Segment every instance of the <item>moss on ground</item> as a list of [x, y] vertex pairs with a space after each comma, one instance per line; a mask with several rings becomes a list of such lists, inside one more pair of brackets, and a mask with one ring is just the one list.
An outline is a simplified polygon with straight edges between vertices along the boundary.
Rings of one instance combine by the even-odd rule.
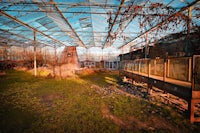
[[82, 75], [78, 78], [56, 79], [37, 78], [25, 72], [19, 71], [7, 71], [5, 75], [0, 77], [0, 132], [3, 133], [13, 132], [18, 133], [27, 133], [31, 132], [42, 133], [50, 132], [48, 133], [77, 132], [156, 132], [199, 132], [200, 128], [196, 125], [191, 125], [185, 117], [168, 106], [164, 107], [161, 107], [143, 100], [130, 96], [125, 95], [118, 90], [118, 80], [117, 73], [108, 72], [95, 73], [88, 75]]

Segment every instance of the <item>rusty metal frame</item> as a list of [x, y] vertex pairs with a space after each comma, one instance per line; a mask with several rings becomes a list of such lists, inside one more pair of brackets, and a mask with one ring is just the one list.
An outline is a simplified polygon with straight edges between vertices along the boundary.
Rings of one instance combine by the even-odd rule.
[[22, 25], [29, 28], [30, 29], [41, 34], [42, 35], [43, 35], [49, 38], [55, 42], [59, 42], [58, 43], [63, 45], [66, 46], [65, 44], [59, 41], [44, 33], [36, 29], [37, 28], [32, 27], [27, 24], [12, 16], [1, 10], [0, 9], [0, 14], [1, 14], [9, 18]]
[[177, 14], [182, 12], [186, 10], [197, 3], [198, 3], [199, 0], [197, 0], [193, 2], [187, 6], [182, 8], [182, 9], [179, 10], [181, 11], [176, 12], [168, 17], [168, 18], [157, 24], [153, 27], [146, 31], [142, 33], [138, 36], [135, 38], [131, 40], [125, 44], [119, 47], [119, 49], [127, 45], [131, 42], [141, 37], [147, 33], [152, 31], [156, 29], [160, 26], [166, 22], [172, 20], [170, 19], [174, 19], [172, 18], [176, 16], [174, 15], [178, 15]]
[[122, 0], [120, 5], [116, 14], [113, 22], [111, 26], [109, 31], [108, 32], [107, 36], [103, 45], [103, 48], [107, 47], [108, 43], [107, 41], [110, 36], [111, 33], [114, 25], [116, 21], [122, 7], [122, 5], [123, 5], [125, 0]]
[[36, 50], [36, 44], [37, 46], [36, 41], [36, 31], [33, 31], [34, 37], [34, 76], [37, 76], [37, 63]]
[[[125, 19], [127, 23], [124, 27], [123, 25], [124, 29], [123, 27], [121, 30], [119, 26], [116, 32], [121, 32], [116, 34], [118, 35], [115, 36], [120, 36], [123, 32], [128, 26], [131, 22], [137, 15], [142, 15], [137, 13], [136, 13], [132, 13], [128, 15], [131, 15], [127, 18], [129, 19]], [[111, 40], [110, 45], [108, 46], [110, 46], [114, 43], [116, 39], [112, 39], [114, 40]], [[122, 7], [124, 6], [122, 5], [121, 5]], [[129, 10], [131, 9], [130, 7]], [[122, 22], [123, 24], [123, 21]]]
[[[12, 41], [10, 42], [15, 42], [15, 43], [20, 45], [21, 44], [27, 45], [27, 44], [19, 40], [11, 39], [12, 38], [7, 38], [7, 42]], [[10, 45], [8, 46], [13, 46], [13, 45], [8, 44]], [[19, 45], [14, 45], [14, 46], [18, 46]]]
[[79, 41], [81, 43], [78, 43], [79, 46], [86, 47], [86, 46], [80, 38], [76, 32], [73, 28], [71, 24], [69, 22], [65, 17], [56, 4], [53, 0], [50, 0], [50, 2], [55, 8], [57, 10], [61, 17], [68, 25], [75, 35]]
[[[14, 33], [7, 30], [0, 29], [1, 31], [9, 33], [10, 35], [14, 35], [21, 38], [34, 42], [34, 39], [27, 38], [21, 35], [17, 34]], [[53, 47], [53, 46], [40, 42], [36, 41], [39, 42], [37, 43], [44, 44], [44, 46], [48, 46]], [[28, 45], [27, 43], [26, 45]], [[25, 44], [25, 43], [24, 42], [24, 44]]]

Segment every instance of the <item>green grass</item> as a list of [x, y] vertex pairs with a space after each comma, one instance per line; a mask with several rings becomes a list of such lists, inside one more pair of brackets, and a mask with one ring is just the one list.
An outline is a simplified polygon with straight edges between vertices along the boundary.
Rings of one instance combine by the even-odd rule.
[[102, 87], [106, 87], [110, 85], [117, 85], [118, 79], [119, 81], [118, 74], [117, 72], [105, 72], [99, 71], [101, 72], [92, 73], [94, 74], [84, 75], [80, 75], [80, 79], [81, 78], [85, 81], [91, 84], [95, 84]]
[[[83, 75], [78, 78], [70, 78], [61, 80], [57, 79], [48, 79], [35, 77], [25, 72], [19, 71], [7, 71], [5, 76], [0, 76], [0, 133], [29, 133], [33, 132], [38, 133], [52, 133], [59, 132], [57, 133], [68, 132], [106, 132], [175, 132], [178, 128], [178, 131], [190, 132], [193, 131], [200, 131], [195, 125], [190, 125], [188, 120], [170, 108], [168, 107], [161, 107], [145, 101], [141, 99], [137, 99], [123, 94], [113, 93], [107, 93], [102, 89], [112, 86], [116, 89], [118, 85], [117, 83], [118, 78], [116, 73], [96, 73], [88, 75]], [[152, 114], [152, 110], [158, 110], [163, 113], [156, 113]], [[167, 116], [171, 116], [170, 120], [166, 119]], [[154, 129], [149, 128], [151, 125]], [[158, 122], [164, 123], [162, 125]]]

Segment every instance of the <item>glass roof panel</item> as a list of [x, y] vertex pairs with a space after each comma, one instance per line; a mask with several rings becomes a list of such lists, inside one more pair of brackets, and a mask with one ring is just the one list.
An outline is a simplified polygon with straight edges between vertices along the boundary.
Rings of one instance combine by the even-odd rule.
[[[0, 14], [0, 31], [5, 35], [1, 35], [1, 38], [17, 40], [17, 41], [22, 40], [17, 38], [16, 34], [25, 38], [33, 39], [33, 30], [37, 29], [37, 39], [40, 41], [52, 44], [56, 43], [59, 47], [64, 45], [69, 46], [80, 46], [88, 48], [97, 46], [103, 48], [110, 47], [114, 47], [118, 48], [129, 43], [130, 43], [139, 37], [139, 40], [143, 40], [145, 32], [154, 29], [149, 37], [149, 40], [154, 40], [170, 34], [186, 31], [187, 26], [186, 24], [188, 16], [188, 11], [182, 11], [180, 14], [178, 11], [192, 3], [196, 2], [197, 3], [193, 6], [191, 22], [191, 28], [200, 26], [199, 14], [200, 10], [200, 4], [194, 0], [124, 0], [124, 4], [122, 0], [69, 0], [52, 0], [53, 2], [49, 0], [18, 0], [12, 1], [2, 0], [0, 6], [1, 11]], [[5, 32], [12, 32], [13, 36], [9, 33]], [[139, 44], [131, 43], [134, 45], [141, 45]]]

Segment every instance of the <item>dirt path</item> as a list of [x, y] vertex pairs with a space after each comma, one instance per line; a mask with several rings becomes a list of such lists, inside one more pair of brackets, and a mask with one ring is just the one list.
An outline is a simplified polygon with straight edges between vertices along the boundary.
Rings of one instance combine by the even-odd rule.
[[144, 121], [142, 121], [133, 116], [128, 117], [126, 120], [123, 120], [116, 116], [112, 114], [108, 107], [107, 107], [104, 105], [103, 104], [101, 111], [104, 119], [105, 118], [106, 118], [110, 120], [117, 125], [121, 127], [121, 129], [129, 130], [134, 131], [159, 131], [157, 130], [163, 131], [181, 133], [181, 131], [170, 123], [165, 120], [166, 119], [155, 117], [157, 116], [149, 116], [149, 119]]

